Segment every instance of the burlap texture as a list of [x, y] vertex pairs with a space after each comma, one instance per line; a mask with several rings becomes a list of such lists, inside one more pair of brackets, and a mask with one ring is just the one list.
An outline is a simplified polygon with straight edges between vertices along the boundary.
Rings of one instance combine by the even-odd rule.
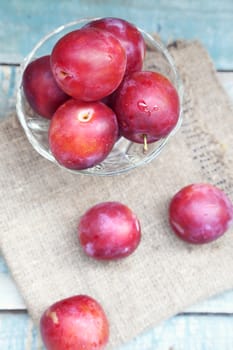
[[[178, 239], [171, 231], [168, 224], [167, 210], [169, 201], [175, 192], [185, 185], [195, 182], [205, 181], [218, 185], [233, 199], [232, 159], [233, 135], [231, 128], [233, 116], [229, 101], [217, 79], [212, 63], [203, 47], [197, 42], [179, 42], [169, 48], [183, 79], [185, 93], [183, 125], [158, 158], [147, 165], [128, 174], [114, 177], [94, 177], [70, 174], [44, 159], [33, 150], [14, 117], [1, 123], [0, 130], [0, 181], [1, 191], [0, 214], [0, 241], [1, 249], [33, 319], [37, 322], [43, 310], [56, 300], [76, 294], [87, 294], [97, 299], [105, 309], [111, 324], [111, 337], [108, 349], [112, 349], [136, 336], [141, 332], [154, 326], [160, 321], [180, 312], [193, 303], [233, 287], [233, 240], [231, 231], [215, 242], [207, 245], [197, 246], [187, 244]], [[142, 242], [134, 254], [122, 261], [104, 262], [94, 261], [83, 254], [79, 246], [76, 235], [77, 221], [86, 209], [97, 203], [106, 200], [118, 200], [130, 206], [140, 218], [142, 229]]]

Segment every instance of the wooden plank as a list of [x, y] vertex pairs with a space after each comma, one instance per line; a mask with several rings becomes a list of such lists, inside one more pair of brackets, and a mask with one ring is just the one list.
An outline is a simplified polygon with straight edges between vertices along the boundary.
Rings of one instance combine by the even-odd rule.
[[0, 119], [8, 116], [13, 113], [15, 113], [15, 105], [16, 87], [17, 79], [19, 68], [14, 66], [0, 66], [0, 107], [1, 105], [0, 112]]
[[40, 350], [44, 349], [41, 342], [38, 331], [33, 324], [30, 318], [26, 313], [12, 313], [0, 312], [0, 350]]
[[225, 90], [229, 96], [233, 104], [233, 72], [219, 72], [218, 75], [218, 77]]
[[218, 313], [233, 314], [233, 290], [232, 290], [225, 292], [208, 299], [205, 300], [199, 303], [193, 305], [184, 311], [184, 313]]
[[[0, 103], [1, 107], [0, 112], [0, 118], [5, 118], [15, 113], [15, 106], [16, 86], [17, 76], [19, 69], [18, 67], [10, 66], [0, 66]], [[18, 309], [18, 310], [26, 308], [22, 298], [16, 286], [2, 257], [0, 255], [0, 309], [10, 310], [14, 309]]]
[[150, 32], [157, 32], [165, 42], [180, 38], [190, 39], [199, 38], [207, 48], [213, 58], [218, 69], [233, 69], [233, 33], [232, 29], [233, 17], [233, 0], [227, 0], [219, 2], [218, 0], [206, 1], [198, 0], [194, 1], [182, 0], [165, 1], [161, 0], [156, 1], [152, 0], [121, 0], [117, 1], [113, 0], [91, 0], [87, 1], [83, 0], [71, 1], [60, 0], [60, 1], [53, 0], [49, 1], [45, 0], [36, 1], [24, 0], [13, 0], [11, 1], [2, 1], [0, 9], [0, 45], [1, 49], [0, 54], [0, 62], [11, 63], [16, 63], [21, 62], [22, 58], [28, 53], [40, 38], [56, 27], [79, 18], [86, 17], [95, 17], [112, 16], [124, 18], [132, 22]]
[[15, 310], [15, 309], [19, 310], [23, 310], [27, 309], [20, 294], [12, 278], [7, 274], [0, 273], [0, 287], [1, 285], [0, 294], [0, 310]]
[[[118, 348], [118, 350], [208, 350], [232, 350], [233, 338], [233, 317], [221, 315], [210, 316], [190, 315], [182, 315], [180, 316], [171, 318], [153, 329], [146, 332], [139, 336], [133, 341]], [[33, 325], [31, 320], [26, 314], [4, 313], [0, 313], [0, 350], [43, 350], [38, 330]]]
[[26, 308], [22, 298], [13, 280], [3, 259], [3, 258], [0, 257], [0, 287], [1, 285], [0, 292], [0, 309], [7, 310], [11, 310], [15, 309], [20, 310], [25, 310]]
[[172, 318], [164, 322], [152, 330], [145, 333], [133, 341], [117, 350], [232, 350], [233, 338], [233, 317], [219, 316], [182, 316], [184, 315]]

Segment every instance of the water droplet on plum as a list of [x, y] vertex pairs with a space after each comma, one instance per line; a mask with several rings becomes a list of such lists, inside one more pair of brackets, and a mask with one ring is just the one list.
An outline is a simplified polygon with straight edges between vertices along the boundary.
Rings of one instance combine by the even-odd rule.
[[148, 113], [146, 114], [151, 115], [151, 112], [148, 106], [144, 100], [140, 100], [139, 102], [138, 100], [137, 106], [140, 111], [143, 112]]
[[158, 105], [154, 105], [152, 109], [152, 111], [158, 111], [159, 109]]
[[113, 58], [111, 54], [108, 54], [107, 57], [109, 62], [113, 60]]

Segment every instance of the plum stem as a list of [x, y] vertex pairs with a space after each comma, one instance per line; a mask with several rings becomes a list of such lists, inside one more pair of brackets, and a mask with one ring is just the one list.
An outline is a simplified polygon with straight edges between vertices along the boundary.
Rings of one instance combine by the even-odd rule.
[[148, 150], [147, 135], [145, 134], [143, 134], [143, 145], [144, 143], [143, 149], [143, 153], [146, 154]]

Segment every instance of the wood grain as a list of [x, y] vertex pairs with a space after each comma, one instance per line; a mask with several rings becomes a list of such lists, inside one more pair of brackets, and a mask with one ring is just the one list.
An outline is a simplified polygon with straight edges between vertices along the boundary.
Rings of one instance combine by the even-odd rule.
[[[210, 316], [202, 315], [181, 315], [172, 318], [165, 322], [141, 335], [129, 343], [115, 350], [232, 350], [233, 338], [233, 317], [221, 315], [214, 315]], [[39, 335], [39, 331], [33, 326], [32, 322], [26, 313], [0, 313], [0, 350], [44, 350]]]
[[44, 349], [41, 342], [38, 331], [26, 313], [12, 312], [11, 313], [5, 312], [0, 312], [0, 350], [40, 350]]
[[58, 1], [54, 0], [36, 0], [32, 1], [28, 0], [13, 0], [9, 1], [2, 1], [0, 9], [0, 63], [17, 63], [21, 62], [24, 56], [29, 52], [39, 39], [53, 29], [61, 25], [80, 18], [87, 17], [99, 17], [112, 16], [124, 18], [134, 23], [138, 26], [150, 32], [157, 32], [165, 42], [171, 41], [175, 39], [194, 39], [198, 38], [205, 46], [214, 60], [215, 64], [218, 69], [233, 69], [233, 32], [232, 28], [233, 18], [233, 0], [227, 0], [222, 1], [214, 0], [201, 1], [175, 0], [169, 1], [155, 0], [121, 0], [117, 1], [113, 0], [76, 0], [68, 1], [62, 0]]

